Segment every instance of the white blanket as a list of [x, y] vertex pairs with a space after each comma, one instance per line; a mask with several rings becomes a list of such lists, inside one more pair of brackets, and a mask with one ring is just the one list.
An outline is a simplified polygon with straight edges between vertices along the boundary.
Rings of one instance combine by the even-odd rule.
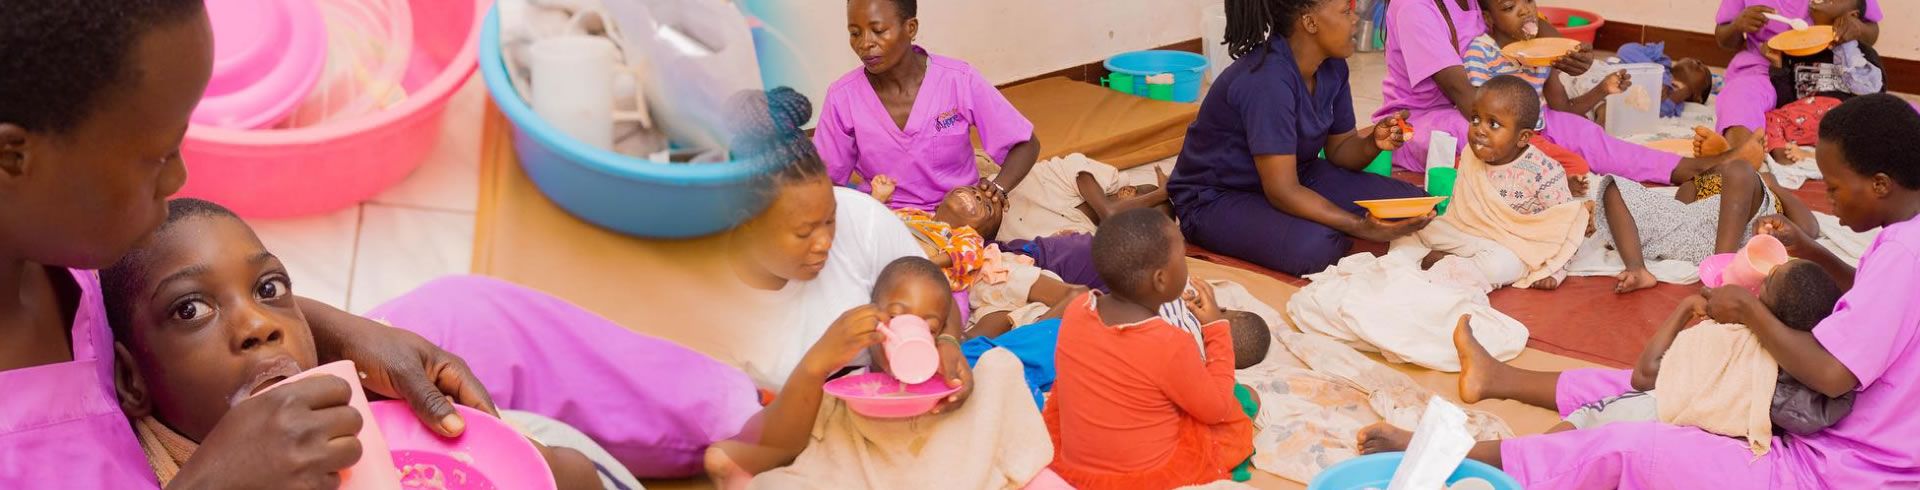
[[1458, 356], [1450, 338], [1461, 315], [1471, 315], [1476, 337], [1494, 357], [1508, 361], [1523, 352], [1529, 334], [1525, 325], [1493, 308], [1483, 292], [1430, 280], [1428, 274], [1418, 268], [1418, 258], [1405, 255], [1376, 256], [1356, 253], [1321, 273], [1304, 277], [1313, 282], [1299, 291], [1287, 306], [1287, 312], [1300, 330], [1330, 337], [1358, 349], [1381, 352], [1389, 361], [1410, 363], [1445, 372], [1459, 371]]
[[[1857, 266], [1861, 257], [1881, 230], [1876, 229], [1861, 233], [1857, 233], [1840, 225], [1838, 219], [1831, 215], [1814, 212], [1822, 237], [1816, 242], [1834, 253], [1850, 265]], [[1626, 268], [1618, 253], [1607, 249], [1604, 240], [1596, 234], [1584, 243], [1568, 267], [1569, 276], [1616, 276]], [[1684, 261], [1649, 261], [1647, 267], [1662, 282], [1677, 284], [1698, 284], [1698, 264]]]

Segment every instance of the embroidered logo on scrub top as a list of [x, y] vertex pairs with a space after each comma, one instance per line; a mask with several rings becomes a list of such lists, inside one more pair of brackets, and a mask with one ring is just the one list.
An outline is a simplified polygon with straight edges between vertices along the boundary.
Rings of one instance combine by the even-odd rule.
[[957, 109], [952, 109], [937, 115], [935, 123], [936, 127], [936, 131], [943, 131], [956, 126], [963, 122], [961, 112]]

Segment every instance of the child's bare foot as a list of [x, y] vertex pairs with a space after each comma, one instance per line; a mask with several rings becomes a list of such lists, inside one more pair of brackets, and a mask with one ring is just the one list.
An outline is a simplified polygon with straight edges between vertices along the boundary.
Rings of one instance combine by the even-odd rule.
[[1657, 279], [1649, 270], [1643, 269], [1630, 269], [1616, 276], [1619, 281], [1615, 289], [1617, 294], [1623, 294], [1649, 288], [1659, 284]]
[[1560, 281], [1553, 277], [1547, 277], [1534, 282], [1530, 287], [1530, 289], [1551, 291], [1552, 290], [1556, 290], [1560, 285]]
[[726, 452], [721, 446], [727, 443], [723, 442], [709, 447], [705, 452], [703, 460], [706, 472], [716, 488], [722, 490], [745, 490], [754, 476], [739, 466]]
[[1752, 134], [1742, 141], [1733, 142], [1732, 159], [1750, 164], [1757, 171], [1765, 169], [1768, 154], [1764, 146], [1764, 138], [1758, 134]]
[[1129, 186], [1123, 187], [1109, 197], [1114, 200], [1124, 200], [1131, 199], [1137, 196], [1139, 192], [1137, 188]]
[[1458, 356], [1461, 368], [1459, 382], [1459, 395], [1463, 403], [1472, 404], [1485, 399], [1486, 390], [1490, 385], [1493, 372], [1501, 363], [1485, 350], [1473, 335], [1469, 315], [1463, 315], [1457, 324], [1452, 340]]
[[1412, 436], [1411, 432], [1394, 426], [1386, 422], [1379, 422], [1361, 429], [1358, 435], [1358, 449], [1361, 454], [1373, 454], [1387, 452], [1405, 451], [1409, 445]]
[[1698, 126], [1694, 128], [1695, 136], [1693, 142], [1694, 157], [1699, 158], [1707, 158], [1722, 155], [1733, 147], [1724, 136], [1704, 126]]

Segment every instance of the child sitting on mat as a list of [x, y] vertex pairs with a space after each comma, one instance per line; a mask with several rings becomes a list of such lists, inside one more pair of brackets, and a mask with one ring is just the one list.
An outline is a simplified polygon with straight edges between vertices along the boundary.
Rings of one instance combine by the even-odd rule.
[[1461, 157], [1453, 200], [1447, 212], [1425, 229], [1393, 243], [1395, 249], [1430, 250], [1421, 265], [1452, 282], [1487, 291], [1513, 284], [1539, 289], [1556, 289], [1565, 276], [1565, 267], [1582, 240], [1590, 212], [1589, 205], [1579, 200], [1586, 192], [1584, 180], [1569, 177], [1562, 166], [1528, 143], [1542, 121], [1539, 99], [1526, 80], [1504, 74], [1488, 82], [1479, 91], [1470, 121], [1469, 152]]
[[[169, 202], [167, 220], [142, 247], [128, 253], [121, 261], [100, 273], [105, 307], [115, 339], [117, 394], [163, 488], [182, 468], [192, 465], [191, 455], [233, 405], [286, 378], [316, 367], [317, 359], [313, 336], [292, 295], [292, 280], [280, 260], [267, 251], [250, 227], [226, 208], [201, 200], [180, 199]], [[599, 489], [602, 483], [596, 465], [576, 450], [536, 444], [562, 489]], [[315, 413], [315, 426], [346, 427], [374, 423], [344, 405]], [[335, 392], [340, 400], [349, 396], [344, 380], [323, 377], [304, 380], [275, 389]]]
[[1121, 213], [1102, 223], [1094, 239], [1095, 263], [1113, 294], [1088, 293], [1074, 300], [1061, 324], [1056, 355], [1057, 373], [1053, 394], [1043, 410], [1056, 455], [1050, 468], [1078, 488], [1172, 488], [1227, 479], [1252, 455], [1254, 401], [1234, 381], [1235, 342], [1208, 286], [1196, 283], [1191, 308], [1202, 323], [1203, 351], [1187, 334], [1158, 315], [1158, 306], [1180, 299], [1188, 286], [1184, 239], [1172, 220], [1153, 210], [1139, 209]]

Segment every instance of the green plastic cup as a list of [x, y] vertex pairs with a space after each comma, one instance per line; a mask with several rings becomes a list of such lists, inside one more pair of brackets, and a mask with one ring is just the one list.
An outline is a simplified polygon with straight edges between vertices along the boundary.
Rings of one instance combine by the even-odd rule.
[[1150, 83], [1147, 85], [1148, 91], [1148, 96], [1150, 99], [1163, 101], [1171, 101], [1173, 97], [1173, 85], [1169, 84], [1156, 84]]
[[[1451, 197], [1457, 174], [1457, 170], [1453, 168], [1434, 168], [1428, 170], [1426, 176], [1426, 189], [1429, 195], [1439, 197]], [[1439, 204], [1436, 209], [1440, 214], [1444, 214], [1450, 203], [1449, 199]]]
[[1135, 77], [1129, 74], [1113, 73], [1103, 79], [1103, 84], [1115, 91], [1130, 95], [1135, 95], [1134, 91]]
[[1391, 177], [1393, 164], [1392, 165], [1393, 151], [1383, 151], [1365, 168], [1365, 172], [1387, 177]]

